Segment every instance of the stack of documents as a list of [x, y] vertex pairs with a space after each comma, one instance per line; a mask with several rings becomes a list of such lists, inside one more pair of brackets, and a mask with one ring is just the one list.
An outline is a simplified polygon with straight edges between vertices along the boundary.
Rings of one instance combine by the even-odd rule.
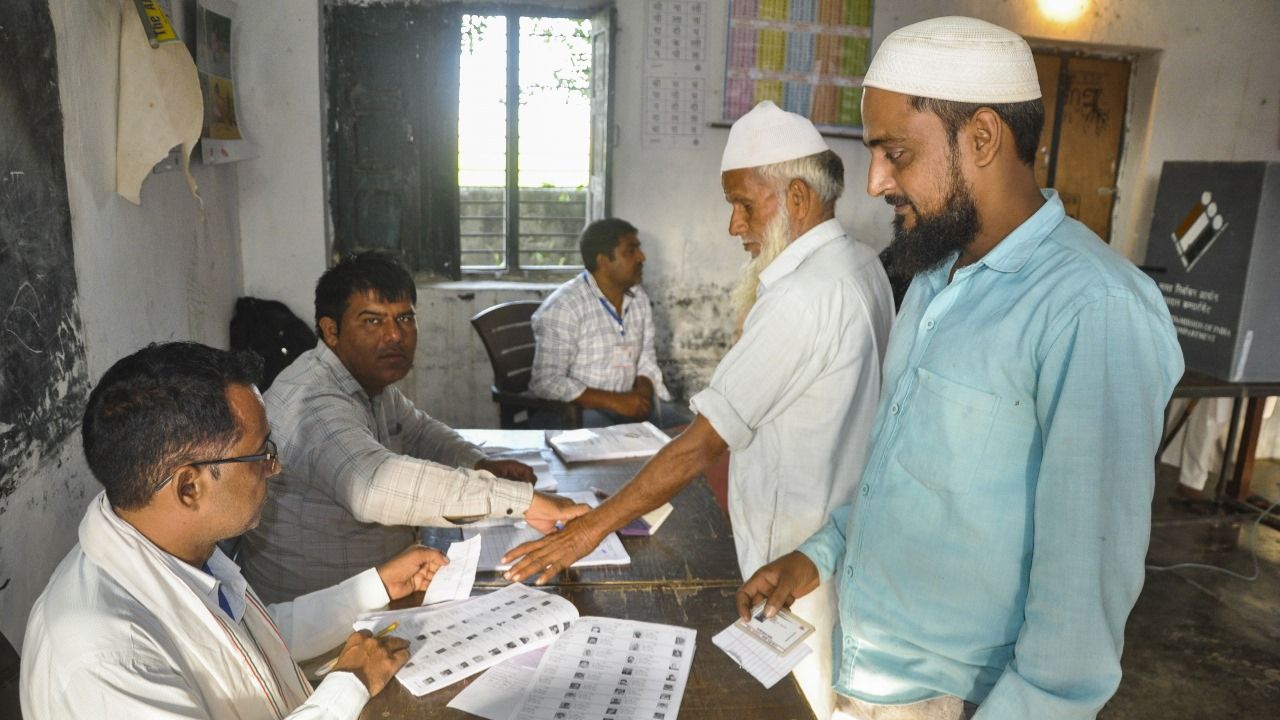
[[515, 583], [487, 595], [445, 605], [369, 614], [355, 624], [355, 629], [371, 629], [397, 622], [393, 635], [409, 640], [411, 658], [395, 676], [411, 693], [420, 697], [489, 668], [495, 668], [456, 696], [448, 705], [493, 720], [543, 720], [560, 717], [673, 720], [677, 717], [694, 655], [696, 631], [690, 628], [601, 617], [580, 617], [571, 601]]
[[586, 428], [562, 432], [549, 438], [548, 442], [566, 463], [648, 457], [654, 455], [669, 442], [670, 438], [655, 426], [648, 422], [597, 428]]
[[522, 655], [493, 668], [457, 695], [447, 706], [492, 720], [545, 720], [553, 718], [589, 718], [674, 720], [678, 714], [693, 658], [696, 632], [690, 628], [609, 618], [587, 617], [577, 619], [550, 647]]
[[404, 610], [367, 614], [353, 625], [356, 630], [384, 627], [391, 621], [399, 622], [391, 634], [409, 641], [411, 658], [395, 676], [413, 695], [421, 696], [447, 686], [522, 653], [548, 645], [578, 618], [577, 608], [566, 599], [514, 583], [490, 594], [463, 601]]

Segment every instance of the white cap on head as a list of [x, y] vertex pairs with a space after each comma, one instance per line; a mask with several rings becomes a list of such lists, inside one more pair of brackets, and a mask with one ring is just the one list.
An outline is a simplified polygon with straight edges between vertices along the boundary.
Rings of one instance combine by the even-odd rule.
[[731, 170], [769, 165], [826, 151], [830, 149], [812, 123], [803, 116], [780, 109], [771, 101], [766, 100], [761, 102], [732, 125], [722, 158], [721, 173]]
[[975, 18], [952, 16], [930, 19], [898, 29], [886, 38], [876, 53], [863, 80], [863, 85], [912, 96], [969, 103], [1013, 103], [1033, 100], [1042, 97], [1031, 49], [1022, 37], [1002, 27]]

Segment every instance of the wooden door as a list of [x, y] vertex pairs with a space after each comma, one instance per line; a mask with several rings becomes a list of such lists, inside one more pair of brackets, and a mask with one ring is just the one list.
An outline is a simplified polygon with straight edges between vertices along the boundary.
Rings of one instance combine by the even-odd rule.
[[1116, 193], [1116, 180], [1121, 154], [1130, 69], [1129, 60], [1096, 58], [1077, 55], [1036, 52], [1035, 59], [1046, 107], [1046, 122], [1035, 167], [1037, 178], [1043, 185], [1057, 190], [1069, 215], [1081, 221], [1109, 243], [1112, 210]]

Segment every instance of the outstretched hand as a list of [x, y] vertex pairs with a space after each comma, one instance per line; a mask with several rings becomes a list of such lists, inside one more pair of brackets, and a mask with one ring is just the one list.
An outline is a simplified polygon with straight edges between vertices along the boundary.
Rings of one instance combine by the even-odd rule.
[[533, 528], [544, 534], [550, 533], [563, 524], [588, 512], [591, 508], [584, 504], [577, 503], [567, 498], [558, 495], [534, 492], [531, 503], [524, 513], [524, 519]]
[[586, 517], [568, 522], [561, 530], [553, 532], [538, 540], [523, 543], [508, 551], [502, 558], [503, 563], [512, 562], [513, 566], [504, 574], [504, 578], [513, 582], [520, 582], [527, 578], [537, 575], [536, 585], [543, 585], [561, 571], [566, 569], [574, 562], [590, 553], [603, 539]]
[[450, 561], [445, 556], [436, 550], [419, 545], [413, 545], [376, 569], [391, 600], [396, 600], [418, 591], [425, 591], [438, 569]]
[[735, 599], [740, 619], [748, 622], [752, 611], [760, 602], [765, 601], [764, 615], [767, 619], [775, 616], [783, 607], [788, 607], [796, 600], [817, 588], [820, 580], [818, 569], [808, 557], [796, 550], [760, 568], [745, 582], [736, 594]]

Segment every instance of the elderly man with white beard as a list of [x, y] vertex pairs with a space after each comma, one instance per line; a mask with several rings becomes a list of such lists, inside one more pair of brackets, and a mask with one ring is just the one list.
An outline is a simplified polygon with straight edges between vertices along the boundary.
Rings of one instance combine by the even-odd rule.
[[[888, 279], [873, 250], [847, 236], [833, 212], [844, 187], [843, 164], [808, 120], [765, 101], [737, 121], [731, 129], [722, 160], [721, 183], [732, 210], [729, 230], [752, 256], [735, 294], [740, 335], [715, 371], [709, 386], [690, 400], [696, 416], [689, 428], [660, 451], [622, 491], [548, 537], [513, 548], [504, 559], [516, 561], [505, 577], [516, 582], [536, 575], [540, 585], [586, 554], [608, 534], [668, 500], [713, 463], [726, 448], [732, 451], [729, 474], [729, 508], [740, 569], [745, 577], [773, 559], [790, 552], [823, 524], [828, 513], [851, 498], [863, 467], [868, 439], [878, 401], [882, 359], [894, 312]], [[807, 595], [794, 609], [817, 628], [808, 641], [814, 652], [794, 671], [818, 718], [832, 715], [830, 634], [834, 617], [834, 592]]]

